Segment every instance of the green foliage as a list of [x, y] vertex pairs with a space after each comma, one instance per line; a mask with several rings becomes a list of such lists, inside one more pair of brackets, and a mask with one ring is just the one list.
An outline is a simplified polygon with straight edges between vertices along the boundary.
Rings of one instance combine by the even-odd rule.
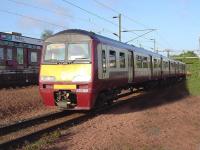
[[180, 54], [179, 57], [198, 57], [196, 53], [193, 52], [195, 51], [187, 51], [187, 52]]
[[51, 144], [62, 135], [61, 134], [59, 131], [56, 131], [48, 135], [44, 135], [44, 137], [43, 137], [39, 140], [31, 144], [28, 144], [21, 149], [25, 150], [38, 150], [43, 149], [50, 144]]
[[[170, 57], [173, 58], [177, 60], [182, 61], [186, 63], [192, 63], [192, 60], [190, 59], [198, 59], [198, 54], [197, 56], [196, 52], [195, 54], [194, 51], [189, 51], [182, 53], [178, 55], [174, 55]], [[191, 57], [197, 57], [197, 58], [189, 58]]]
[[188, 51], [179, 55], [177, 55], [173, 58], [177, 58], [176, 57], [179, 59], [175, 59], [181, 61], [185, 63], [186, 63], [186, 68], [188, 76], [187, 77], [187, 87], [190, 93], [190, 94], [195, 96], [200, 95], [200, 58], [185, 58], [188, 57], [198, 57], [197, 54], [196, 54], [192, 51]]
[[200, 95], [200, 60], [195, 59], [191, 59], [190, 62], [192, 63], [188, 64], [187, 65], [187, 70], [190, 75], [191, 73], [191, 75], [187, 77], [187, 86], [189, 91], [191, 95], [196, 95], [194, 96]]
[[41, 39], [45, 40], [51, 36], [53, 35], [53, 31], [49, 30], [44, 30], [41, 35]]

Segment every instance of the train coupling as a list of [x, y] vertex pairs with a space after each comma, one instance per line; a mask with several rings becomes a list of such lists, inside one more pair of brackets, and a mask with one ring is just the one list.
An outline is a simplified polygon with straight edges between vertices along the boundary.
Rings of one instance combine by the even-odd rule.
[[77, 98], [76, 93], [73, 92], [69, 90], [61, 90], [54, 92], [55, 105], [59, 106], [57, 107], [66, 108], [73, 108], [77, 106]]

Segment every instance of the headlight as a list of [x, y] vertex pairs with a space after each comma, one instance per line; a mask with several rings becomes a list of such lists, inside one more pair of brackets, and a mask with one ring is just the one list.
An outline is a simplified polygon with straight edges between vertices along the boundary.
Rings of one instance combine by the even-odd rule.
[[87, 82], [91, 80], [91, 77], [90, 76], [78, 75], [76, 76], [72, 79], [72, 82]]
[[41, 81], [50, 82], [52, 82], [56, 80], [57, 79], [53, 76], [42, 76], [41, 79]]

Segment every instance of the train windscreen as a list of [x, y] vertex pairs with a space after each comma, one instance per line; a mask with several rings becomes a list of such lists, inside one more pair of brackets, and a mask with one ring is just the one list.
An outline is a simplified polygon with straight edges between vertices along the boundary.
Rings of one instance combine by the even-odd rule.
[[74, 63], [89, 62], [91, 61], [91, 57], [89, 45], [88, 43], [69, 43], [65, 44], [61, 43], [62, 44], [48, 44], [46, 47], [44, 57], [44, 63]]

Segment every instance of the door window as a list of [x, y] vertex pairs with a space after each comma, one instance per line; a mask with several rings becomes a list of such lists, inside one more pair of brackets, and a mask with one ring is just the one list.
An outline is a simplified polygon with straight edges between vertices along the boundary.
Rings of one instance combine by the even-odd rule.
[[106, 57], [105, 50], [102, 50], [102, 63], [103, 73], [107, 72], [106, 71]]

